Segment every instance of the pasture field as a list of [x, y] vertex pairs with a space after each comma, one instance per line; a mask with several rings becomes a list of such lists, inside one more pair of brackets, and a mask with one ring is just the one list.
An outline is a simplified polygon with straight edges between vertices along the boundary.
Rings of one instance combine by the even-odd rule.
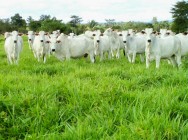
[[161, 65], [159, 71], [155, 67], [155, 62], [151, 63], [150, 69], [145, 69], [145, 63], [141, 63], [137, 57], [135, 64], [131, 64], [124, 58], [122, 54], [120, 59], [105, 60], [100, 63], [98, 56], [96, 64], [92, 64], [84, 58], [61, 62], [53, 56], [48, 57], [45, 65], [43, 62], [37, 62], [27, 44], [27, 37], [24, 35], [24, 47], [20, 57], [19, 65], [8, 65], [4, 49], [4, 40], [2, 35], [0, 38], [0, 128], [0, 139], [19, 139], [34, 140], [38, 139], [47, 140], [60, 140], [64, 139], [73, 140], [97, 140], [101, 139], [108, 140], [135, 140], [144, 139], [157, 140], [161, 139], [170, 140], [188, 140], [188, 62], [188, 58], [183, 60], [183, 64], [180, 69], [174, 68], [165, 61], [161, 61]]

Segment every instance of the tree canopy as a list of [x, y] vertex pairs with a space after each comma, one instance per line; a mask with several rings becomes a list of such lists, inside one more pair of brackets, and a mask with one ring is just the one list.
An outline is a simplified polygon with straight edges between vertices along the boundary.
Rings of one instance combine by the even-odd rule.
[[173, 22], [172, 26], [172, 30], [176, 32], [183, 32], [188, 30], [188, 1], [178, 1], [173, 7], [171, 10], [172, 16], [174, 21]]

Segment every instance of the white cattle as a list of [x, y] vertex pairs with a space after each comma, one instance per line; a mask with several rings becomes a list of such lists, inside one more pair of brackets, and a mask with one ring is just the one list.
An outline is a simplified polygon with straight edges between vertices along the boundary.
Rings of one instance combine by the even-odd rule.
[[131, 63], [135, 63], [136, 55], [136, 54], [140, 54], [141, 63], [142, 62], [144, 61], [144, 57], [143, 55], [145, 52], [145, 45], [146, 47], [145, 43], [146, 35], [145, 36], [144, 32], [137, 33], [135, 36], [135, 33], [131, 30], [127, 31], [129, 32], [125, 32], [121, 35], [123, 35], [123, 41], [124, 41], [126, 46], [125, 46], [128, 59], [129, 62]]
[[116, 50], [116, 58], [119, 58], [120, 56], [120, 44], [121, 40], [118, 35], [116, 31], [114, 31], [110, 28], [109, 28], [105, 30], [104, 35], [107, 35], [109, 37], [111, 50], [112, 57], [114, 57], [114, 53]]
[[102, 34], [101, 33], [99, 30], [97, 32], [96, 30], [94, 34], [93, 32], [94, 41], [95, 53], [95, 55], [98, 55], [99, 53], [100, 57], [100, 61], [102, 61], [104, 57], [104, 53], [106, 53], [107, 51], [108, 55], [108, 59], [111, 59], [111, 51], [112, 53], [111, 47], [110, 40], [109, 36]]
[[41, 31], [37, 34], [35, 34], [35, 38], [33, 43], [33, 47], [34, 55], [38, 60], [38, 62], [40, 61], [40, 57], [44, 58], [43, 59], [44, 64], [46, 61], [46, 55], [50, 54], [49, 53], [49, 48], [50, 50], [49, 43], [49, 38], [47, 34], [43, 31]]
[[[176, 66], [180, 66], [181, 62], [181, 43], [179, 39], [175, 36], [170, 35], [166, 36], [166, 32], [163, 30], [161, 31], [161, 35], [160, 37], [156, 36], [152, 36], [150, 32], [146, 30], [147, 37], [146, 44], [146, 51], [145, 49], [146, 57], [146, 68], [149, 68], [149, 63], [150, 61], [155, 59], [156, 61], [156, 68], [159, 68], [160, 63], [160, 59], [166, 59], [170, 60], [173, 65]], [[176, 61], [175, 59], [176, 56]]]
[[12, 63], [18, 64], [20, 52], [21, 52], [23, 45], [23, 41], [21, 37], [19, 35], [17, 31], [13, 31], [10, 36], [6, 38], [4, 46], [8, 61], [9, 64], [13, 64]]
[[32, 51], [33, 47], [33, 42], [35, 37], [35, 33], [32, 31], [28, 31], [27, 35], [28, 37], [28, 41], [29, 47]]
[[88, 54], [90, 57], [91, 62], [94, 63], [95, 60], [94, 55], [94, 48], [93, 41], [89, 38], [84, 36], [80, 36], [69, 39], [68, 36], [62, 33], [61, 34], [57, 39], [53, 38], [51, 38], [50, 43], [51, 51], [56, 53], [55, 54], [55, 55], [58, 59], [63, 60], [65, 59], [68, 60], [71, 58], [78, 58], [84, 56], [86, 54]]
[[184, 56], [188, 54], [188, 35], [185, 31], [185, 33], [181, 33], [176, 35], [179, 39], [181, 43], [181, 56]]
[[126, 55], [127, 57], [127, 51], [126, 53], [127, 50], [126, 45], [127, 41], [126, 38], [127, 40], [128, 31], [123, 31], [116, 33], [119, 35], [120, 41], [120, 50], [123, 50], [124, 56]]

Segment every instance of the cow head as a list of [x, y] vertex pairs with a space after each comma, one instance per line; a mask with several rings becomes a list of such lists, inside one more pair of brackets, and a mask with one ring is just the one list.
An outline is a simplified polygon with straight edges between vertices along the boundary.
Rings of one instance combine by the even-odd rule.
[[152, 28], [147, 28], [145, 29], [146, 39], [146, 46], [147, 46], [151, 45], [151, 41], [152, 41], [151, 37], [153, 30]]
[[126, 44], [127, 43], [128, 31], [122, 31], [123, 43]]
[[18, 32], [17, 31], [13, 31], [12, 33], [12, 37], [14, 44], [16, 44], [18, 40]]

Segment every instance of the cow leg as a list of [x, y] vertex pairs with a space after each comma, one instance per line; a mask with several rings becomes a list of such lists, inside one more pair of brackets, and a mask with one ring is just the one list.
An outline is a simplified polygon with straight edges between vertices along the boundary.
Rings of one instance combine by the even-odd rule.
[[46, 63], [46, 56], [47, 55], [43, 54], [43, 62]]
[[170, 57], [170, 62], [172, 63], [173, 67], [176, 67], [177, 65], [176, 61], [174, 57]]
[[128, 60], [131, 64], [131, 58], [130, 53], [127, 53]]
[[179, 55], [176, 55], [176, 57], [177, 61], [176, 59], [178, 67], [180, 67], [181, 63], [182, 65], [181, 59], [181, 55], [177, 54]]
[[136, 52], [133, 52], [132, 63], [135, 63], [136, 56]]
[[150, 64], [149, 58], [146, 57], [146, 68], [149, 68], [149, 64]]
[[113, 50], [111, 48], [111, 53], [113, 59], [114, 55]]
[[66, 60], [70, 60], [70, 55], [66, 55]]
[[7, 58], [9, 64], [12, 64], [12, 60], [10, 55], [8, 55]]
[[119, 59], [120, 57], [120, 52], [118, 47], [116, 54], [116, 58]]
[[160, 56], [156, 56], [156, 68], [159, 69], [160, 63]]
[[112, 52], [108, 51], [108, 59], [111, 59], [111, 53]]
[[103, 52], [100, 52], [100, 61], [104, 60], [103, 59], [103, 54], [104, 56]]
[[142, 63], [144, 62], [144, 58], [142, 54], [140, 54], [140, 59]]
[[38, 53], [36, 53], [36, 57], [38, 61], [39, 63], [40, 61], [40, 54]]
[[18, 61], [19, 57], [17, 57], [19, 56], [15, 57], [15, 64], [18, 65]]
[[90, 53], [90, 60], [93, 64], [95, 62], [95, 58], [93, 53]]

